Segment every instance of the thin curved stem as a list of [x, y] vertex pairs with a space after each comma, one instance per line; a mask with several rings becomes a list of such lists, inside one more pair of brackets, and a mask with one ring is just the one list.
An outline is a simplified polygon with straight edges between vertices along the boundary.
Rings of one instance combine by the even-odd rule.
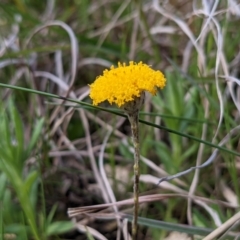
[[133, 187], [134, 201], [133, 218], [132, 227], [132, 238], [133, 240], [137, 240], [138, 227], [137, 224], [138, 218], [139, 198], [139, 178], [140, 174], [139, 165], [140, 157], [139, 138], [139, 134], [138, 115], [138, 111], [133, 113], [128, 113], [128, 117], [131, 125], [132, 134], [132, 138], [134, 149], [134, 168], [133, 166], [134, 174], [134, 183]]

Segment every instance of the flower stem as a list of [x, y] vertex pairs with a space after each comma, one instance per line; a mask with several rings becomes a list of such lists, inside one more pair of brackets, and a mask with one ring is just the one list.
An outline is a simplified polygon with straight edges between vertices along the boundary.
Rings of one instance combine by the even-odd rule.
[[132, 138], [134, 149], [134, 168], [133, 166], [134, 174], [134, 183], [133, 187], [134, 203], [133, 215], [132, 230], [132, 238], [133, 240], [137, 240], [138, 227], [137, 224], [138, 218], [139, 198], [139, 178], [140, 174], [139, 167], [140, 154], [139, 143], [139, 134], [138, 115], [138, 111], [131, 113], [128, 112], [128, 118], [130, 122], [132, 133]]

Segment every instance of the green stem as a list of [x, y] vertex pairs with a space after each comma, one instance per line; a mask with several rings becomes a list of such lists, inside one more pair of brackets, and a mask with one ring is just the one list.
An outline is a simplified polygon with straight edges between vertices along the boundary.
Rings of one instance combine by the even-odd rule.
[[133, 113], [128, 113], [128, 117], [131, 125], [132, 134], [132, 138], [134, 149], [134, 168], [133, 166], [134, 174], [134, 183], [133, 187], [134, 201], [133, 218], [132, 227], [132, 238], [133, 240], [137, 240], [138, 227], [137, 224], [138, 218], [139, 198], [139, 178], [140, 174], [139, 167], [140, 156], [139, 141], [139, 134], [138, 115], [138, 111], [137, 111]]

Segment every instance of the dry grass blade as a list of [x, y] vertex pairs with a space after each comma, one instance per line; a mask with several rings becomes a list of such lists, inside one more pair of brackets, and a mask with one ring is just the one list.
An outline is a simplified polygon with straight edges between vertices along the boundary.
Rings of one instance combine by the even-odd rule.
[[220, 235], [221, 235], [230, 228], [238, 221], [240, 220], [240, 212], [239, 212], [232, 217], [219, 227], [203, 239], [204, 240], [211, 240], [215, 239]]
[[205, 56], [202, 48], [200, 48], [196, 41], [195, 37], [192, 32], [189, 28], [187, 24], [181, 19], [180, 18], [169, 13], [162, 8], [159, 3], [158, 0], [153, 0], [153, 6], [155, 10], [167, 18], [168, 18], [176, 23], [180, 28], [189, 38], [196, 49], [198, 53], [199, 61], [199, 67], [201, 71], [204, 71], [206, 62], [205, 60]]
[[[104, 186], [105, 184], [106, 191], [108, 195], [109, 201], [113, 203], [116, 202], [116, 198], [109, 182], [107, 178], [107, 176], [104, 167], [104, 151], [106, 147], [106, 145], [108, 141], [111, 134], [111, 131], [109, 131], [106, 135], [103, 142], [100, 153], [99, 158], [99, 166], [100, 172], [103, 182]], [[116, 240], [120, 240], [121, 234], [121, 230], [122, 226], [121, 222], [117, 217], [117, 223], [118, 227], [117, 236]], [[113, 206], [113, 209], [116, 214], [118, 214], [118, 208], [115, 206]]]
[[88, 226], [84, 225], [79, 222], [76, 222], [75, 225], [78, 230], [83, 233], [86, 233], [87, 235], [89, 234], [97, 239], [102, 240], [109, 240], [106, 238], [100, 233], [95, 229]]
[[34, 35], [38, 33], [40, 31], [46, 28], [53, 26], [58, 26], [62, 28], [68, 33], [71, 43], [71, 56], [72, 54], [71, 72], [70, 86], [69, 90], [70, 90], [74, 83], [74, 82], [76, 75], [77, 70], [78, 52], [78, 42], [76, 37], [72, 29], [65, 23], [61, 21], [51, 21], [35, 29], [27, 39], [25, 42], [24, 47], [26, 49]]
[[[139, 199], [139, 204], [155, 202], [156, 201], [160, 201], [164, 199], [180, 197], [188, 199], [189, 198], [193, 199], [192, 200], [200, 202], [204, 202], [218, 205], [227, 206], [231, 208], [237, 208], [240, 206], [237, 204], [232, 204], [227, 202], [211, 200], [210, 199], [197, 196], [189, 196], [187, 192], [181, 192], [184, 191], [180, 189], [172, 186], [167, 183], [166, 184], [165, 188], [168, 189], [172, 189], [172, 190], [177, 192], [178, 193], [158, 194], [152, 194], [144, 196], [140, 196]], [[127, 200], [118, 201], [114, 203], [99, 204], [97, 205], [80, 207], [74, 208], [70, 208], [68, 209], [68, 213], [69, 217], [75, 217], [86, 214], [95, 213], [99, 211], [106, 210], [108, 210], [108, 208], [112, 208], [114, 206], [123, 207], [121, 206], [133, 205], [134, 202], [133, 199], [125, 199]], [[142, 181], [144, 176], [141, 177]], [[114, 216], [114, 213], [110, 215]]]
[[[114, 203], [98, 204], [100, 205], [87, 206], [74, 208], [70, 208], [68, 209], [68, 213], [69, 217], [74, 217], [78, 216], [82, 214], [86, 214], [90, 212], [102, 210], [109, 208], [109, 207], [118, 206], [118, 207], [128, 205], [133, 205], [134, 201], [134, 199], [128, 199], [126, 200], [118, 201]], [[145, 203], [155, 201], [169, 197], [172, 194], [168, 195], [170, 194], [163, 195], [157, 194], [156, 195], [140, 196], [139, 199], [139, 203]]]

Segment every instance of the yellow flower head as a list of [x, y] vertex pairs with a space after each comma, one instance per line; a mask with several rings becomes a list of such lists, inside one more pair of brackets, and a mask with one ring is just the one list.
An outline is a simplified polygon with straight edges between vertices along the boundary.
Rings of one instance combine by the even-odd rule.
[[119, 63], [117, 68], [111, 67], [110, 70], [104, 70], [103, 74], [96, 79], [94, 83], [90, 85], [90, 97], [93, 101], [93, 105], [97, 105], [102, 102], [107, 100], [111, 104], [115, 103], [120, 107], [126, 103], [133, 101], [136, 97], [140, 97], [142, 92], [147, 91], [154, 95], [155, 95], [158, 87], [162, 89], [166, 84], [166, 80], [164, 76], [160, 71], [156, 71], [152, 69], [147, 65], [140, 62], [136, 64], [131, 60], [128, 67], [124, 62], [123, 64]]

